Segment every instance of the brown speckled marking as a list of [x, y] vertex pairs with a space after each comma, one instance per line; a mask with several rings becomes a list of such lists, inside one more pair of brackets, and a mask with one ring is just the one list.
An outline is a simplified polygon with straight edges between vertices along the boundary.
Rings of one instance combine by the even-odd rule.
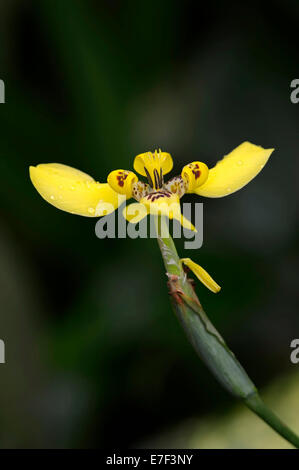
[[158, 199], [163, 198], [165, 197], [170, 198], [172, 194], [168, 191], [161, 190], [163, 191], [156, 191], [151, 193], [147, 195], [147, 200], [153, 202]]
[[175, 176], [163, 185], [163, 189], [169, 191], [173, 194], [177, 194], [180, 198], [185, 194], [186, 190], [186, 186], [185, 182], [181, 176]]
[[125, 171], [119, 171], [117, 176], [116, 178], [118, 182], [118, 185], [121, 187], [125, 186], [124, 185], [124, 183], [126, 179], [127, 178], [129, 173]]
[[149, 193], [150, 189], [149, 185], [141, 181], [138, 181], [132, 184], [134, 185], [132, 186], [133, 190], [133, 196], [135, 199], [135, 200], [139, 201]]
[[198, 179], [200, 177], [201, 173], [200, 169], [199, 171], [199, 166], [200, 165], [196, 164], [192, 166], [194, 167], [192, 170], [193, 175], [194, 173], [195, 179]]

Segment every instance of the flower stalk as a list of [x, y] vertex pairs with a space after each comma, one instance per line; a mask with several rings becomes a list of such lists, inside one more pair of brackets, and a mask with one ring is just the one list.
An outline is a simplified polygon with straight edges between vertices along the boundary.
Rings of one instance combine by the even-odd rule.
[[224, 340], [207, 317], [197, 297], [192, 284], [188, 278], [183, 268], [182, 263], [177, 253], [175, 245], [169, 233], [168, 226], [163, 216], [156, 219], [157, 240], [160, 248], [166, 271], [170, 296], [174, 310], [196, 352], [226, 390], [240, 400], [279, 434], [296, 447], [299, 448], [299, 437], [290, 429], [270, 410], [266, 406], [259, 395], [257, 389], [233, 353], [228, 347]]
[[41, 196], [49, 203], [61, 210], [86, 217], [96, 217], [113, 213], [125, 200], [133, 198], [137, 201], [124, 208], [124, 216], [131, 224], [136, 224], [149, 214], [154, 215], [156, 222], [157, 237], [164, 262], [173, 306], [177, 316], [196, 351], [219, 381], [232, 395], [242, 400], [246, 405], [293, 445], [299, 448], [299, 437], [278, 419], [263, 403], [255, 386], [224, 340], [207, 317], [184, 270], [183, 265], [187, 266], [207, 288], [216, 293], [221, 289], [207, 271], [189, 258], [179, 258], [174, 244], [169, 232], [166, 220], [175, 219], [185, 228], [196, 231], [195, 227], [182, 215], [179, 200], [186, 193], [194, 193], [200, 196], [212, 198], [224, 197], [239, 190], [249, 183], [263, 169], [274, 149], [266, 149], [248, 142], [244, 142], [209, 169], [204, 162], [196, 161], [185, 166], [180, 174], [164, 183], [164, 176], [170, 172], [173, 166], [173, 161], [171, 155], [163, 151], [147, 152], [137, 155], [134, 160], [134, 170], [142, 176], [147, 176], [148, 183], [139, 180], [135, 173], [122, 169], [110, 171], [106, 183], [100, 183], [84, 172], [59, 163], [40, 164], [35, 167], [30, 167], [30, 179]]

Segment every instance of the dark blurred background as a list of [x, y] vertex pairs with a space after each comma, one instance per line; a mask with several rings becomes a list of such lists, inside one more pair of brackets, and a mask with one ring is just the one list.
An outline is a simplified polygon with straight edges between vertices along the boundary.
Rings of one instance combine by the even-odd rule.
[[[205, 447], [204, 441], [195, 438], [198, 425], [204, 437], [219, 425], [217, 420], [228, 419], [228, 428], [223, 430], [223, 443], [211, 438], [209, 446], [284, 446], [282, 439], [263, 441], [264, 425], [257, 445], [248, 441], [227, 442], [234, 401], [216, 382], [195, 355], [170, 307], [161, 258], [155, 240], [97, 239], [94, 232], [96, 220], [63, 213], [41, 200], [28, 178], [28, 166], [53, 161], [75, 166], [103, 182], [111, 169], [132, 167], [134, 155], [158, 147], [173, 154], [176, 172], [189, 161], [202, 160], [212, 167], [218, 159], [245, 140], [276, 150], [261, 174], [244, 189], [226, 198], [204, 200], [204, 244], [200, 251], [184, 251], [182, 240], [177, 244], [181, 254], [201, 263], [224, 288], [217, 297], [198, 284], [198, 293], [204, 308], [259, 388], [276, 389], [274, 408], [279, 408], [286, 396], [299, 396], [298, 367], [290, 362], [290, 340], [299, 337], [298, 300], [298, 243], [297, 226], [299, 105], [290, 103], [290, 81], [298, 77], [298, 35], [299, 3], [295, 0], [264, 2], [257, 1], [206, 3], [184, 1], [2, 0], [0, 7], [0, 78], [6, 83], [6, 103], [0, 106], [1, 207], [0, 250], [0, 337], [6, 345], [6, 364], [0, 364], [0, 447], [10, 447], [139, 447], [155, 445]], [[295, 402], [284, 408], [282, 418], [295, 419], [299, 414]], [[250, 414], [236, 428], [249, 429]], [[299, 432], [299, 420], [293, 422]]]

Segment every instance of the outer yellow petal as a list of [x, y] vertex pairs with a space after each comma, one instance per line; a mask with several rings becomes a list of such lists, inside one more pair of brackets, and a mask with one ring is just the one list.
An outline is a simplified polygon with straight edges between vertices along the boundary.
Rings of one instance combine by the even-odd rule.
[[189, 268], [204, 285], [210, 290], [215, 293], [219, 292], [221, 288], [212, 278], [201, 266], [194, 262], [189, 258], [184, 258], [180, 261], [185, 265], [189, 267]]
[[142, 219], [148, 215], [147, 207], [143, 204], [137, 203], [133, 203], [124, 207], [123, 211], [123, 215], [126, 220], [134, 224], [135, 224], [139, 223]]
[[247, 184], [259, 173], [266, 163], [274, 149], [264, 149], [263, 147], [257, 146], [248, 142], [244, 142], [218, 162], [215, 167], [210, 170], [207, 181], [201, 186], [194, 190], [195, 193], [202, 196], [216, 198], [226, 196], [240, 189]]
[[118, 207], [126, 198], [113, 191], [107, 183], [101, 184], [95, 181], [92, 177], [81, 171], [65, 165], [54, 163], [42, 164], [30, 168], [30, 177], [34, 186], [41, 196], [48, 202], [57, 208], [71, 213], [88, 217], [93, 217], [110, 213]]
[[178, 220], [182, 227], [186, 228], [187, 229], [196, 233], [197, 233], [197, 229], [195, 227], [186, 217], [181, 214], [180, 216], [176, 216], [176, 214], [174, 214], [173, 218], [177, 220]]

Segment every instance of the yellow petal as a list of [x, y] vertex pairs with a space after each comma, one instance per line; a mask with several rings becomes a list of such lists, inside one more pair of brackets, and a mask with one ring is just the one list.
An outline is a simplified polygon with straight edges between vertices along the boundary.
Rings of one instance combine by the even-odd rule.
[[212, 278], [201, 266], [194, 262], [189, 258], [184, 258], [180, 261], [185, 265], [189, 267], [189, 268], [204, 285], [210, 290], [215, 293], [219, 292], [221, 288]]
[[171, 171], [173, 164], [172, 156], [168, 153], [156, 150], [154, 153], [150, 152], [143, 153], [135, 157], [134, 164], [134, 168], [136, 172], [143, 176], [147, 176], [150, 186], [155, 189], [159, 189], [162, 185], [163, 174], [164, 175]]
[[147, 209], [144, 204], [136, 203], [132, 203], [124, 208], [123, 211], [123, 215], [126, 220], [134, 224], [136, 224], [142, 220], [142, 219], [148, 215]]
[[158, 192], [153, 192], [142, 198], [139, 204], [144, 206], [148, 214], [156, 216], [162, 216], [166, 217], [170, 219], [176, 219], [183, 227], [193, 231], [197, 233], [197, 231], [193, 224], [187, 219], [182, 215], [180, 205], [179, 198], [176, 194], [172, 194], [167, 191], [156, 191]]
[[30, 166], [30, 177], [34, 186], [41, 196], [48, 202], [57, 208], [71, 213], [88, 217], [92, 217], [107, 214], [113, 212], [123, 201], [125, 197], [120, 195], [113, 191], [107, 183], [101, 184], [95, 181], [92, 177], [81, 171], [63, 164], [51, 163], [49, 164], [41, 164], [34, 167]]
[[208, 177], [209, 171], [208, 167], [205, 163], [196, 161], [188, 164], [182, 169], [181, 175], [185, 183], [187, 188], [187, 192], [190, 193], [194, 192], [198, 187], [203, 185], [206, 181]]
[[128, 199], [132, 197], [133, 184], [137, 182], [138, 180], [137, 176], [131, 171], [123, 170], [115, 170], [110, 172], [108, 176], [107, 181], [113, 190], [120, 194], [124, 194], [126, 197]]
[[181, 214], [181, 216], [180, 217], [176, 217], [174, 216], [173, 218], [179, 221], [182, 227], [183, 227], [187, 229], [196, 233], [197, 233], [197, 229], [195, 227], [186, 217]]
[[207, 181], [201, 186], [194, 190], [195, 193], [202, 196], [214, 198], [226, 196], [240, 189], [251, 181], [262, 169], [266, 163], [274, 149], [264, 149], [263, 147], [257, 146], [248, 142], [244, 142], [218, 162], [214, 168], [210, 169]]
[[178, 220], [183, 227], [196, 232], [198, 232], [191, 222], [182, 215], [180, 205], [179, 198], [176, 194], [172, 194], [168, 191], [160, 191], [152, 192], [147, 195], [141, 199], [139, 205], [144, 206], [147, 213], [148, 214], [156, 216], [162, 216], [166, 217], [170, 219], [174, 219]]
[[171, 219], [175, 217], [176, 218], [181, 216], [181, 212], [179, 198], [176, 194], [171, 194], [169, 191], [161, 190], [159, 191], [151, 192], [141, 199], [140, 202], [142, 204], [146, 207], [148, 213], [152, 215], [161, 215], [166, 216]]

